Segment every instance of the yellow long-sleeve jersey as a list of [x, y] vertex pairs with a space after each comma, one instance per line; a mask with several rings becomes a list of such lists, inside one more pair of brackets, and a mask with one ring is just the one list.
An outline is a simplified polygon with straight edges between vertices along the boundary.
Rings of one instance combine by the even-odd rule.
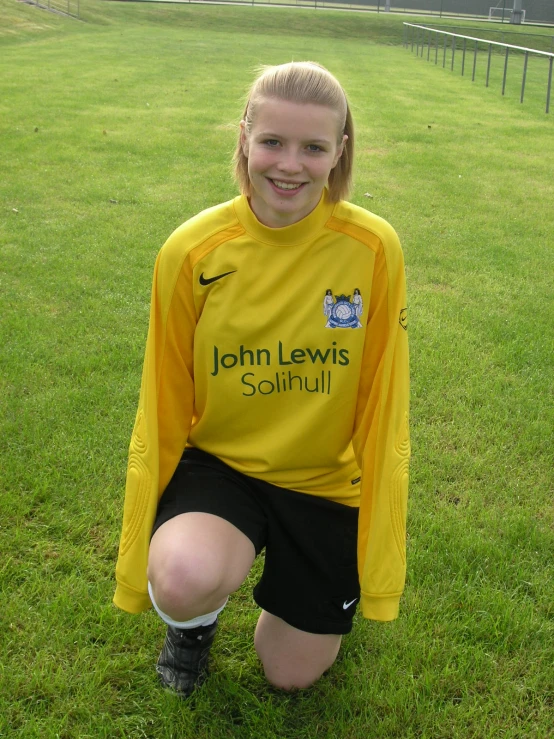
[[381, 218], [347, 202], [329, 203], [326, 191], [316, 209], [300, 222], [277, 230], [260, 225], [244, 196], [202, 212], [177, 229], [162, 248], [155, 266], [150, 318], [139, 405], [131, 441], [114, 603], [125, 610], [135, 613], [150, 607], [146, 574], [149, 540], [158, 502], [187, 444], [209, 452], [240, 472], [278, 486], [360, 507], [358, 561], [364, 617], [384, 621], [396, 618], [405, 579], [405, 534], [409, 453], [408, 411], [409, 391], [407, 321], [403, 256], [395, 231]]

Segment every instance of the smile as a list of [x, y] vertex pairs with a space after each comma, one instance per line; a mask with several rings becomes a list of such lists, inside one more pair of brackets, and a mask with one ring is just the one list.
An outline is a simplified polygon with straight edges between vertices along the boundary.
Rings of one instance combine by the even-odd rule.
[[272, 179], [269, 181], [276, 187], [281, 190], [297, 190], [306, 183], [289, 183]]

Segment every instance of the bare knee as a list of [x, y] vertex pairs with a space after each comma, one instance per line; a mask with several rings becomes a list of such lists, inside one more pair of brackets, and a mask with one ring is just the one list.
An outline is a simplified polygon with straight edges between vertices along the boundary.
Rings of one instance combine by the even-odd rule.
[[262, 661], [265, 676], [269, 683], [279, 689], [287, 691], [302, 690], [312, 687], [335, 662], [338, 651], [338, 646], [336, 653], [330, 653], [326, 655], [318, 655], [313, 661], [308, 658], [304, 663], [292, 657], [288, 662], [285, 655], [283, 659], [275, 659], [275, 655], [270, 655], [268, 659]]
[[280, 669], [275, 670], [273, 666], [264, 664], [264, 673], [267, 680], [272, 686], [281, 690], [288, 691], [304, 690], [313, 686], [320, 678], [328, 668], [321, 671], [314, 672], [293, 670], [288, 671]]
[[178, 515], [161, 526], [151, 539], [148, 566], [148, 576], [156, 603], [161, 611], [177, 621], [185, 621], [218, 609], [229, 595], [239, 587], [247, 576], [255, 556], [254, 546], [250, 540], [230, 523], [214, 515], [194, 512]]
[[192, 556], [183, 557], [180, 552], [176, 552], [172, 555], [165, 556], [162, 566], [149, 566], [148, 575], [156, 603], [162, 611], [177, 621], [184, 621], [214, 610], [218, 608], [229, 594], [223, 588], [223, 573]]
[[341, 641], [340, 635], [328, 634], [314, 634], [298, 630], [276, 617], [264, 611], [261, 615], [255, 632], [255, 647], [264, 669], [267, 680], [275, 687], [288, 691], [306, 689], [314, 685], [325, 672], [333, 665], [339, 652]]

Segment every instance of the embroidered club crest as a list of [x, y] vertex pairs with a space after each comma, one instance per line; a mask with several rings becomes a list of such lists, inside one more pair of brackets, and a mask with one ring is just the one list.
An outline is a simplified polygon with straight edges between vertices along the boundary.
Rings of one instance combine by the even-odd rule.
[[326, 328], [361, 328], [362, 325], [359, 319], [363, 312], [363, 303], [359, 288], [355, 288], [353, 296], [341, 294], [333, 296], [332, 290], [328, 289], [326, 292], [323, 303], [323, 310], [324, 314], [327, 318]]

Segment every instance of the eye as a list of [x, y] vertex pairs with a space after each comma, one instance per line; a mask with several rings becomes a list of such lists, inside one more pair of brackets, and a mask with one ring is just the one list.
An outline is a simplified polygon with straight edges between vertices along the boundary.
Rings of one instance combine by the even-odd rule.
[[323, 151], [322, 147], [318, 145], [314, 144], [309, 144], [307, 148], [309, 152], [315, 153]]
[[275, 139], [265, 139], [263, 143], [268, 146], [271, 147], [276, 147], [279, 145], [279, 141]]

